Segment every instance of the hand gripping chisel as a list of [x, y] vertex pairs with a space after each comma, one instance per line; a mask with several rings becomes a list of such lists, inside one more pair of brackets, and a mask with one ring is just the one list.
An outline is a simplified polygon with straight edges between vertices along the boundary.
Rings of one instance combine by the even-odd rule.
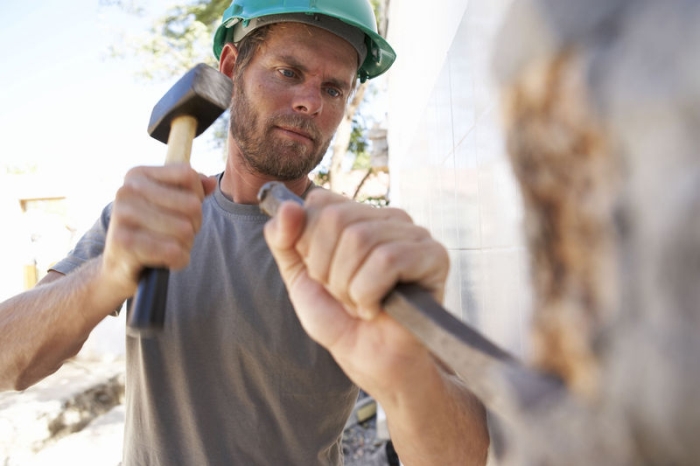
[[[496, 345], [476, 330], [457, 318], [436, 302], [428, 292], [415, 284], [400, 283], [385, 298], [383, 304], [384, 311], [415, 335], [432, 353], [453, 370], [488, 408], [506, 418], [518, 418], [518, 414], [543, 402], [552, 402], [566, 395], [564, 387], [559, 380], [526, 367], [514, 357]], [[258, 194], [261, 210], [273, 217], [283, 201], [292, 201], [303, 206], [303, 200], [290, 191], [281, 182], [270, 182], [263, 186]]]

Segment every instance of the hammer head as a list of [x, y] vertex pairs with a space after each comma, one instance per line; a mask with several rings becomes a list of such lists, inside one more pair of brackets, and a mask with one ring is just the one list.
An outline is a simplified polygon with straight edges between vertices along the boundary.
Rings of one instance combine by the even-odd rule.
[[154, 138], [167, 144], [172, 120], [176, 117], [186, 115], [194, 117], [197, 121], [196, 137], [205, 131], [229, 106], [232, 94], [232, 82], [228, 77], [217, 70], [205, 64], [198, 64], [177, 81], [173, 86], [160, 100], [153, 109], [148, 127], [149, 134]]

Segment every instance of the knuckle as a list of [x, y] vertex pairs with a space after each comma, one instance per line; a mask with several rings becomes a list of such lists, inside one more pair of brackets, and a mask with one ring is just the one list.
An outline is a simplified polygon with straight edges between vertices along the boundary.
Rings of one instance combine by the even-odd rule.
[[184, 219], [178, 219], [175, 223], [173, 229], [176, 233], [177, 238], [184, 242], [185, 245], [189, 245], [193, 241], [195, 234], [194, 226], [191, 222]]
[[173, 263], [172, 268], [178, 270], [186, 268], [189, 265], [190, 261], [190, 255], [187, 253], [182, 253], [177, 256], [178, 257], [173, 258], [172, 265]]
[[338, 205], [356, 204], [355, 202], [351, 201], [346, 197], [340, 194], [324, 189], [313, 189], [306, 195], [305, 204], [308, 207], [328, 207]]
[[400, 262], [401, 256], [400, 251], [396, 248], [388, 246], [383, 246], [375, 249], [373, 253], [374, 259], [379, 269], [384, 271], [392, 269]]
[[115, 195], [115, 201], [119, 202], [120, 201], [126, 199], [130, 197], [132, 192], [132, 188], [130, 184], [126, 183], [125, 183], [117, 189], [117, 191]]
[[337, 232], [343, 229], [344, 221], [344, 210], [340, 204], [334, 204], [325, 208], [322, 213], [320, 220], [324, 227], [326, 229], [331, 232]]
[[366, 223], [357, 223], [349, 226], [344, 230], [342, 235], [343, 243], [347, 244], [352, 248], [357, 249], [370, 243], [373, 241], [374, 234]]
[[124, 225], [131, 226], [138, 225], [139, 221], [139, 216], [138, 209], [131, 204], [127, 203], [123, 203], [116, 207], [113, 212], [112, 217], [111, 223], [120, 226]]
[[139, 197], [143, 197], [145, 193], [145, 188], [141, 177], [132, 177], [125, 180], [124, 184], [117, 189], [116, 200], [124, 200]]
[[136, 242], [133, 234], [131, 234], [131, 231], [123, 228], [114, 228], [110, 236], [114, 245], [118, 246], [119, 249], [127, 251], [132, 250]]
[[437, 260], [443, 262], [449, 265], [450, 261], [450, 257], [448, 252], [446, 248], [441, 244], [433, 240], [429, 242], [432, 246], [431, 256], [432, 254]]
[[190, 255], [189, 250], [181, 250], [176, 262], [175, 266], [177, 269], [181, 269], [186, 267], [189, 265], [190, 261]]
[[185, 267], [189, 262], [189, 253], [179, 242], [172, 240], [165, 240], [160, 243], [161, 247], [161, 260], [169, 267], [175, 269], [180, 269]]
[[416, 225], [415, 228], [416, 237], [419, 239], [423, 239], [432, 238], [432, 236], [429, 230], [425, 227]]
[[387, 207], [383, 209], [389, 217], [393, 218], [397, 218], [396, 219], [410, 223], [414, 223], [412, 217], [404, 210], [397, 208]]
[[199, 198], [194, 195], [190, 195], [185, 198], [181, 204], [181, 207], [186, 215], [194, 220], [200, 219], [202, 215], [202, 202]]
[[129, 169], [128, 170], [124, 176], [124, 180], [127, 181], [134, 178], [134, 177], [141, 176], [142, 171], [143, 171], [142, 167], [133, 167]]
[[312, 189], [306, 196], [306, 203], [311, 206], [320, 204], [326, 197], [326, 193], [324, 189]]
[[195, 170], [188, 164], [177, 164], [172, 166], [181, 185], [186, 186], [192, 188], [200, 184], [199, 176]]

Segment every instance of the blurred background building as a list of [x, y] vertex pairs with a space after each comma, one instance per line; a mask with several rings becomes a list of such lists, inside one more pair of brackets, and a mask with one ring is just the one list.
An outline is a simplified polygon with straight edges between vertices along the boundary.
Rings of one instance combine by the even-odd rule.
[[499, 104], [492, 71], [494, 37], [510, 2], [506, 0], [449, 0], [419, 7], [410, 2], [392, 1], [389, 10], [388, 40], [396, 48], [398, 59], [387, 77], [388, 103], [388, 134], [391, 204], [408, 210], [415, 222], [424, 225], [449, 249], [452, 265], [446, 302], [447, 307], [503, 346], [520, 355], [526, 351], [526, 330], [531, 301], [527, 259], [521, 225], [523, 210], [520, 195], [505, 150], [499, 117]]

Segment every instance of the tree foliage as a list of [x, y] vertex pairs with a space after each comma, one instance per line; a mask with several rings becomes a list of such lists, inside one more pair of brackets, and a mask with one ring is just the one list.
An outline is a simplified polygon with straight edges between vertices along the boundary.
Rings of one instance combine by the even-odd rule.
[[[144, 65], [140, 72], [141, 77], [148, 79], [166, 80], [181, 75], [197, 63], [207, 63], [216, 67], [216, 61], [212, 51], [212, 40], [214, 31], [220, 22], [222, 13], [230, 5], [230, 0], [191, 0], [172, 6], [156, 18], [148, 31], [141, 34], [128, 36], [112, 47], [112, 55], [116, 57], [128, 55], [136, 55], [147, 59], [143, 60]], [[130, 14], [142, 16], [145, 10], [143, 3], [136, 0], [100, 0], [103, 6], [117, 7]]]

